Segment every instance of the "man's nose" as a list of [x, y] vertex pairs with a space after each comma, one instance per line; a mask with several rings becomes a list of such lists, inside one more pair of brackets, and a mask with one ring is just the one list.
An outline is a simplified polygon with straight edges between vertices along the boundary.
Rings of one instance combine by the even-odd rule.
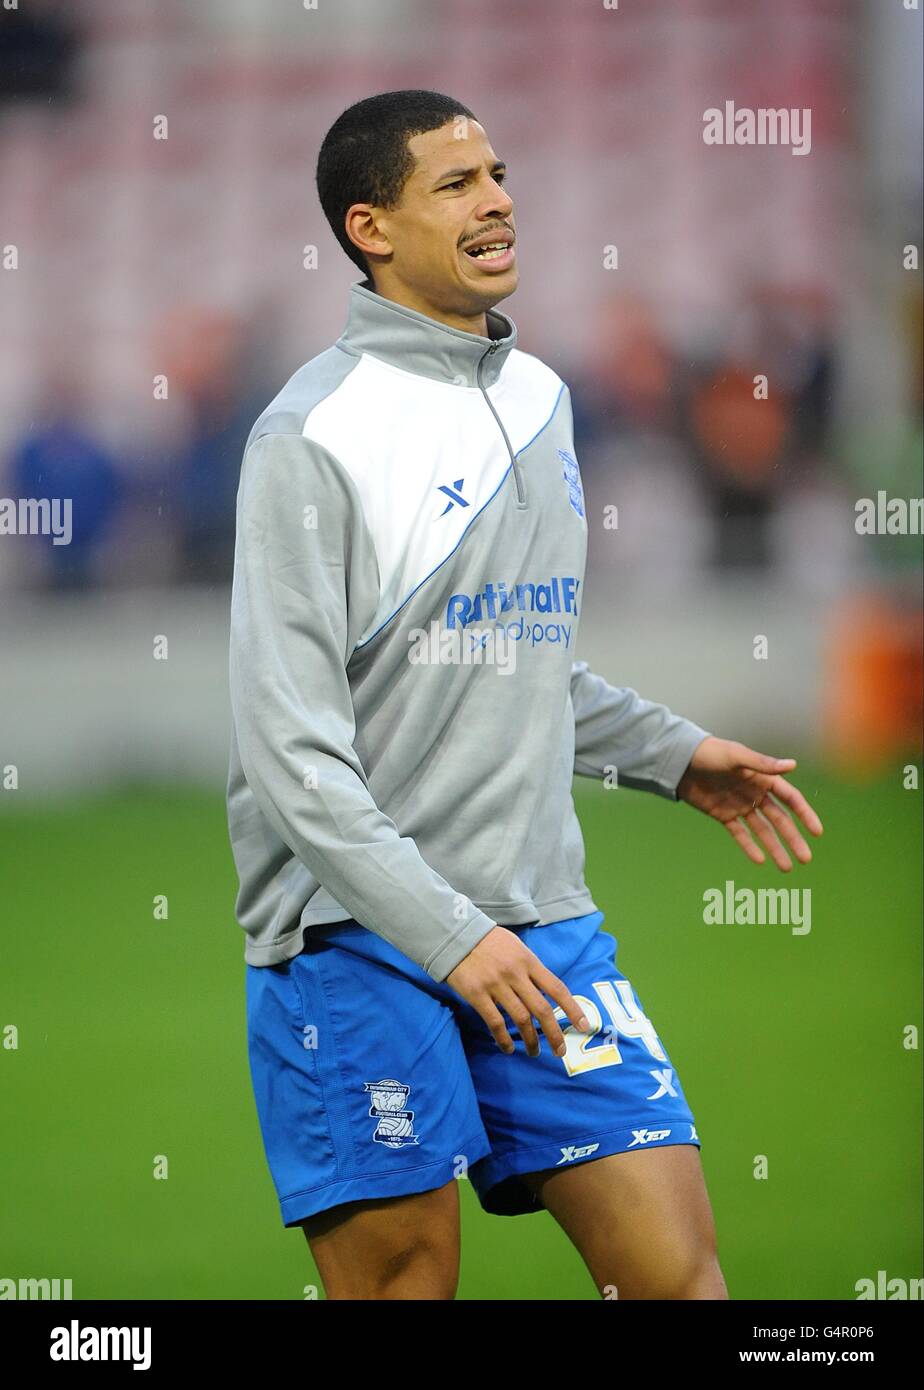
[[506, 219], [513, 210], [513, 200], [501, 185], [492, 180], [486, 198], [485, 207], [482, 214], [484, 216], [496, 215]]
[[479, 217], [481, 221], [501, 220], [508, 224], [513, 208], [513, 203], [509, 196], [498, 190], [497, 197], [487, 199], [479, 211]]

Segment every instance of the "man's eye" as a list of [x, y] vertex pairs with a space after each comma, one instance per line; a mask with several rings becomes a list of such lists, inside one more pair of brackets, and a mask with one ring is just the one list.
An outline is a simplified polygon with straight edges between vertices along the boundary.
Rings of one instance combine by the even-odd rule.
[[[444, 186], [445, 189], [452, 189], [465, 186], [466, 178], [462, 178]], [[500, 173], [494, 176], [494, 180], [499, 184], [503, 183], [507, 177], [506, 173]]]

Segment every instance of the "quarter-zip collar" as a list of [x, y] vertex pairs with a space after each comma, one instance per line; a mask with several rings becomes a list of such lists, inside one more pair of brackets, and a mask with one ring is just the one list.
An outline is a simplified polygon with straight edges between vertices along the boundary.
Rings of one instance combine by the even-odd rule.
[[367, 353], [396, 367], [441, 382], [469, 387], [488, 387], [497, 380], [506, 357], [516, 345], [517, 329], [512, 320], [494, 308], [486, 311], [488, 337], [459, 330], [375, 293], [368, 279], [352, 284], [347, 325], [336, 345], [355, 354]]

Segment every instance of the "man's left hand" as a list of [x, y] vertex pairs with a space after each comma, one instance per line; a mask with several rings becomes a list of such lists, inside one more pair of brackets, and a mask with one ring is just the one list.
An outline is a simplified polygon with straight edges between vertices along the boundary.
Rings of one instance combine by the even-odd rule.
[[820, 836], [823, 832], [821, 821], [803, 795], [781, 775], [795, 768], [797, 760], [775, 758], [760, 753], [740, 743], [709, 736], [698, 745], [677, 789], [678, 798], [722, 823], [753, 863], [764, 864], [766, 856], [749, 831], [765, 846], [779, 869], [787, 873], [793, 866], [782, 841], [789, 847], [799, 862], [810, 863], [812, 854], [795, 821], [786, 811], [787, 806], [813, 836]]

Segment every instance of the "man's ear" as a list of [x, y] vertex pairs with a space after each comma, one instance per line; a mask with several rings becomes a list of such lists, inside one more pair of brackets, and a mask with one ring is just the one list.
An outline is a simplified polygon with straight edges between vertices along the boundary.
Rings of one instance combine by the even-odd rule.
[[[348, 218], [354, 207], [367, 214], [370, 209], [370, 204], [366, 203], [354, 203], [347, 213]], [[358, 246], [356, 242], [352, 244], [357, 247], [358, 253], [359, 251], [368, 265], [368, 259], [364, 246]], [[386, 251], [385, 247], [380, 247], [376, 246], [374, 250], [381, 250], [382, 254], [388, 254], [390, 251], [390, 245]], [[347, 236], [350, 236], [350, 240], [353, 240], [348, 229], [345, 227]], [[374, 220], [372, 220], [372, 227], [374, 227]]]

